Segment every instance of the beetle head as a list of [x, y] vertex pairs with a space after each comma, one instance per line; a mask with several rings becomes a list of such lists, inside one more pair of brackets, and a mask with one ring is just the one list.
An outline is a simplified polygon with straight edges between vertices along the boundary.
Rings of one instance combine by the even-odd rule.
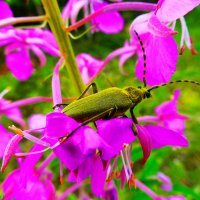
[[146, 98], [150, 98], [151, 96], [150, 92], [146, 89], [148, 88], [144, 88], [138, 87], [139, 88], [133, 87], [128, 87], [124, 89], [127, 91], [127, 92], [131, 100], [135, 105], [142, 101], [142, 100]]

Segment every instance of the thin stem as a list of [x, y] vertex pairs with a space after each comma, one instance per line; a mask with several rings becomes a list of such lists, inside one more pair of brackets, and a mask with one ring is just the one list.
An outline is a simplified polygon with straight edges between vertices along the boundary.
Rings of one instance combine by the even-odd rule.
[[56, 39], [61, 52], [62, 57], [63, 57], [69, 73], [70, 78], [72, 81], [78, 93], [81, 93], [84, 89], [84, 85], [77, 65], [76, 62], [73, 49], [71, 43], [69, 36], [66, 32], [59, 8], [56, 0], [42, 0], [43, 5], [47, 16], [49, 25]]
[[44, 15], [40, 16], [30, 17], [13, 17], [0, 20], [0, 28], [8, 25], [13, 25], [21, 23], [28, 23], [43, 22], [47, 20], [47, 17]]
[[120, 3], [115, 3], [109, 4], [94, 12], [79, 21], [71, 26], [67, 27], [66, 29], [67, 31], [71, 31], [76, 29], [81, 26], [90, 21], [97, 16], [107, 12], [116, 11], [132, 10], [139, 11], [154, 11], [156, 8], [157, 4], [148, 3], [138, 2], [122, 2]]
[[141, 2], [119, 2], [121, 3], [117, 3], [109, 4], [103, 7], [104, 12], [117, 11], [115, 10], [120, 11], [132, 10], [143, 11], [154, 11], [156, 9], [157, 5], [157, 4]]
[[63, 64], [63, 58], [60, 58], [56, 65], [54, 69], [54, 71], [52, 79], [52, 83], [53, 103], [54, 105], [61, 104], [62, 104], [62, 98], [61, 91], [60, 82], [59, 71]]
[[153, 199], [159, 198], [158, 197], [158, 195], [145, 185], [137, 179], [135, 180], [136, 182], [136, 184], [138, 188], [139, 188], [149, 196]]
[[61, 196], [56, 199], [59, 200], [63, 200], [67, 198], [65, 197], [67, 197], [79, 188], [84, 184], [86, 183], [83, 181], [81, 182], [76, 183], [67, 189]]
[[156, 116], [145, 116], [141, 117], [137, 117], [137, 120], [140, 122], [158, 122], [159, 120], [160, 119]]
[[[40, 97], [34, 97], [21, 100], [20, 100], [13, 102], [2, 105], [2, 108], [1, 106], [0, 111], [5, 111], [5, 110], [13, 108], [22, 106], [34, 103], [43, 102], [52, 102], [53, 100], [52, 98], [46, 97], [42, 97], [38, 96]], [[77, 99], [73, 97], [71, 98], [63, 98], [63, 100], [67, 101], [71, 101]]]
[[129, 46], [131, 47], [123, 47], [116, 50], [112, 52], [107, 56], [102, 64], [99, 68], [97, 72], [96, 71], [95, 75], [90, 78], [87, 84], [89, 84], [93, 82], [94, 80], [101, 72], [110, 61], [114, 58], [122, 54], [134, 52], [135, 51], [135, 47]]

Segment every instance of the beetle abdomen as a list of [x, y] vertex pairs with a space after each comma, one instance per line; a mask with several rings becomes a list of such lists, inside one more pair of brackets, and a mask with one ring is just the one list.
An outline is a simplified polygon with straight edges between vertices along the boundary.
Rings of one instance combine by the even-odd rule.
[[[63, 109], [64, 113], [80, 122], [82, 122], [86, 120], [101, 114], [112, 108], [115, 109], [116, 107], [116, 111], [115, 113], [112, 117], [120, 116], [124, 114], [130, 107], [132, 103], [127, 93], [125, 93], [123, 89], [115, 88], [110, 88], [99, 92], [75, 101], [70, 104]], [[98, 120], [99, 119], [103, 118], [103, 116], [99, 116]]]

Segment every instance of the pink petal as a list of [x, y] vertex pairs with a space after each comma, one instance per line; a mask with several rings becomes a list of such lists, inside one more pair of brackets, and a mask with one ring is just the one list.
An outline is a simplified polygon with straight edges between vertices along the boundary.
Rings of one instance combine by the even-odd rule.
[[70, 12], [67, 14], [70, 15], [71, 23], [72, 24], [76, 23], [76, 20], [79, 13], [82, 8], [84, 8], [85, 5], [86, 7], [89, 1], [85, 0], [80, 0], [82, 1], [74, 1], [73, 6], [71, 8]]
[[139, 16], [135, 18], [130, 27], [130, 34], [132, 37], [135, 36], [135, 32], [134, 32], [135, 30], [141, 35], [148, 32], [149, 31], [148, 28], [148, 22], [150, 18], [152, 15], [152, 13], [146, 13], [148, 14], [139, 15]]
[[166, 0], [162, 0], [158, 2], [159, 8], [156, 13], [156, 14], [160, 21], [165, 22], [171, 22], [183, 16], [189, 12], [200, 4], [200, 0]]
[[145, 163], [149, 157], [151, 152], [152, 146], [152, 142], [151, 137], [145, 127], [142, 126], [138, 124], [136, 124], [136, 126], [138, 130], [138, 135], [137, 135], [139, 140], [142, 147], [143, 155], [143, 164], [145, 164]]
[[8, 143], [11, 138], [12, 138], [13, 134], [12, 134], [5, 129], [2, 125], [1, 123], [0, 126], [0, 135], [1, 139], [0, 146], [0, 158], [3, 157], [4, 152]]
[[166, 24], [161, 23], [155, 14], [151, 14], [153, 15], [150, 17], [148, 25], [149, 29], [149, 30], [153, 35], [161, 37], [166, 37], [168, 36], [177, 34], [179, 32], [177, 32], [170, 28], [165, 25]]
[[[163, 37], [158, 37], [151, 35], [149, 35], [147, 43], [145, 47], [146, 53], [146, 59], [147, 67], [146, 74], [147, 84], [151, 86], [160, 84], [165, 83], [170, 81], [171, 77], [176, 70], [176, 65], [178, 57], [178, 50], [177, 45], [175, 41], [172, 37], [173, 36]], [[136, 74], [138, 78], [142, 81], [143, 73], [143, 58], [144, 57], [140, 56], [137, 63], [136, 68]]]
[[4, 171], [11, 158], [15, 151], [18, 146], [18, 144], [22, 139], [23, 137], [19, 135], [14, 135], [9, 142], [6, 147], [3, 158], [2, 162], [1, 171], [1, 172], [5, 172]]
[[[22, 181], [28, 181], [29, 177], [29, 175], [31, 176], [36, 166], [36, 165], [41, 157], [43, 156], [43, 153], [37, 153], [39, 154], [31, 155], [27, 156], [23, 163], [21, 164], [20, 168], [22, 172], [23, 172], [23, 171], [27, 173], [24, 173], [21, 176]], [[44, 146], [36, 144], [37, 145], [35, 145], [31, 148], [30, 152], [34, 152], [39, 151], [44, 149]]]
[[30, 77], [34, 70], [31, 61], [29, 54], [27, 50], [23, 48], [18, 48], [20, 49], [16, 49], [16, 51], [10, 52], [6, 57], [6, 63], [11, 72], [17, 79], [22, 81], [26, 80]]
[[2, 1], [0, 1], [0, 13], [1, 11], [0, 19], [3, 19], [13, 17], [13, 14], [9, 6], [6, 2]]
[[152, 148], [160, 148], [165, 146], [182, 147], [186, 147], [189, 145], [187, 140], [185, 136], [179, 133], [162, 127], [153, 125], [146, 125], [145, 128], [149, 133], [151, 137], [152, 141]]
[[44, 66], [46, 62], [46, 56], [45, 55], [37, 46], [33, 45], [29, 48], [34, 52], [34, 53], [37, 57], [40, 63], [39, 64], [40, 67]]
[[[0, 1], [0, 14], [1, 12], [0, 16], [0, 20], [3, 20], [4, 19], [13, 17], [13, 15], [12, 11], [7, 3], [3, 1]], [[3, 32], [10, 28], [12, 28], [12, 26], [10, 25], [8, 26], [7, 26], [0, 28], [0, 31]]]
[[91, 188], [93, 193], [98, 197], [100, 197], [103, 193], [104, 185], [106, 180], [107, 170], [107, 169], [109, 165], [109, 163], [108, 162], [105, 169], [103, 162], [100, 157], [97, 157], [95, 161], [94, 160], [95, 164], [95, 165], [92, 172], [91, 179]]
[[[104, 13], [98, 16], [93, 20], [93, 24], [95, 24], [99, 30], [107, 34], [115, 34], [121, 31], [123, 31], [122, 30], [124, 26], [124, 21], [123, 19], [119, 13], [115, 11], [110, 12]], [[96, 11], [102, 8], [103, 6], [107, 5], [107, 3], [96, 1], [92, 1], [93, 5], [94, 11]]]
[[[105, 120], [98, 120], [97, 123], [97, 127], [99, 135], [101, 136], [103, 140], [113, 148], [113, 150], [109, 152], [110, 151], [106, 152], [102, 151], [102, 158], [106, 160], [107, 160], [114, 156], [112, 155], [116, 155], [124, 148], [124, 144], [128, 144], [132, 143], [135, 139], [136, 138], [134, 135], [131, 126], [132, 128], [132, 119], [126, 118], [113, 118], [115, 119]], [[109, 148], [104, 149], [107, 150], [109, 150]], [[103, 155], [106, 154], [108, 155]]]
[[35, 114], [31, 115], [28, 119], [28, 124], [31, 130], [32, 129], [36, 129], [41, 128], [46, 126], [46, 115], [40, 114]]
[[91, 77], [95, 76], [101, 66], [102, 66], [103, 62], [103, 61], [100, 60], [93, 57], [89, 54], [85, 53], [81, 53], [76, 56], [76, 60], [83, 79], [84, 83], [87, 83]]
[[54, 138], [58, 138], [66, 135], [76, 128], [79, 124], [72, 118], [69, 117], [63, 113], [55, 112], [51, 113], [49, 113], [46, 117], [46, 125], [45, 134], [47, 137]]

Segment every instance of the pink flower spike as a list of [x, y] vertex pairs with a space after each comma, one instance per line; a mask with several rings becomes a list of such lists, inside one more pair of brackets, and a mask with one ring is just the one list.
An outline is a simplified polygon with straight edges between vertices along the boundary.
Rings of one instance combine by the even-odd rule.
[[136, 124], [137, 130], [138, 128], [138, 133], [137, 135], [139, 140], [142, 147], [143, 155], [143, 159], [142, 163], [145, 164], [145, 163], [149, 157], [151, 152], [152, 146], [152, 142], [151, 137], [146, 129], [142, 126], [138, 124]]
[[18, 146], [18, 143], [22, 140], [23, 136], [19, 135], [14, 135], [9, 142], [6, 147], [3, 158], [2, 162], [1, 171], [3, 173], [6, 167], [15, 151]]
[[152, 34], [160, 37], [166, 37], [172, 35], [177, 35], [175, 34], [179, 33], [170, 28], [165, 25], [166, 24], [161, 23], [155, 14], [152, 14], [152, 15], [149, 20], [148, 24], [149, 30]]

